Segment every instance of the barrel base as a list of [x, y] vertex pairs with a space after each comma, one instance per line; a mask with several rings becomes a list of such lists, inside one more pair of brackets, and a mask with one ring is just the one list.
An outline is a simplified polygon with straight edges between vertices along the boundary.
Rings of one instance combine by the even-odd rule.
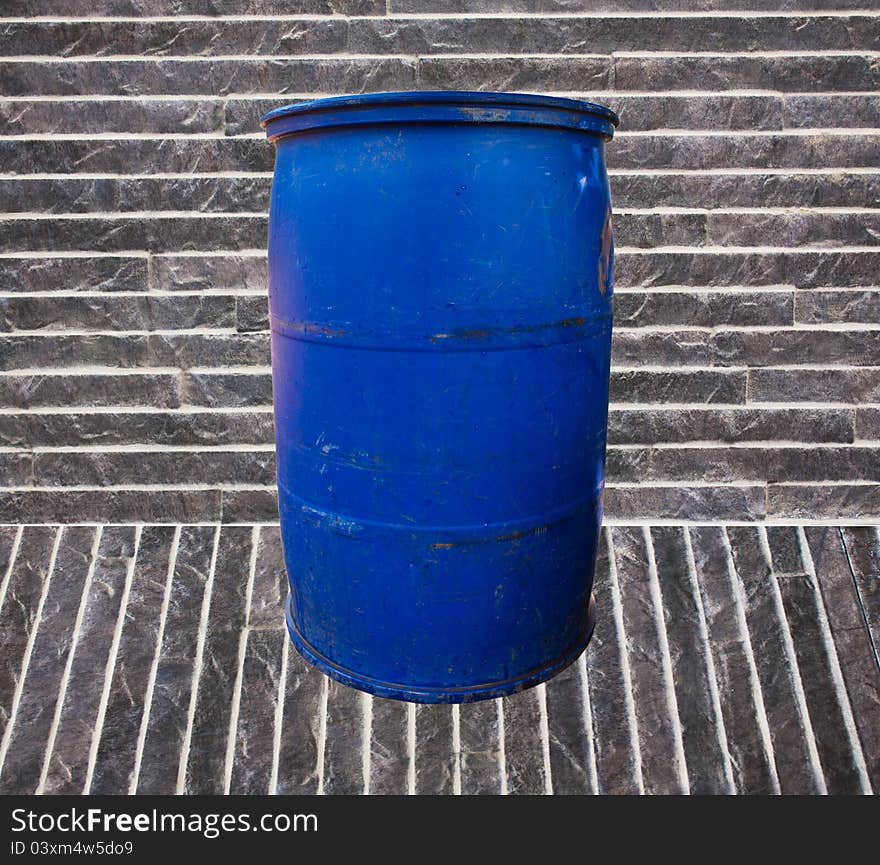
[[307, 642], [295, 627], [292, 617], [290, 595], [286, 604], [286, 617], [289, 634], [295, 647], [305, 660], [333, 679], [345, 685], [380, 697], [417, 703], [440, 704], [466, 703], [503, 697], [532, 687], [548, 680], [566, 668], [579, 657], [591, 639], [595, 624], [595, 596], [591, 595], [588, 613], [588, 625], [586, 633], [564, 653], [549, 664], [539, 669], [509, 680], [462, 688], [421, 688], [380, 681], [357, 673], [334, 663]]

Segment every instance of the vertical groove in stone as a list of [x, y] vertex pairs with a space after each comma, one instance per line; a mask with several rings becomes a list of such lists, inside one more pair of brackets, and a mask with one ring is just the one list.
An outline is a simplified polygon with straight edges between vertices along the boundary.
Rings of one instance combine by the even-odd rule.
[[736, 791], [742, 793], [779, 793], [770, 740], [765, 740], [762, 722], [764, 707], [745, 620], [745, 613], [734, 590], [728, 557], [728, 548], [723, 527], [691, 527], [690, 533], [709, 640], [714, 659], [714, 666]]
[[0, 794], [32, 794], [36, 790], [55, 709], [55, 705], [68, 655], [73, 644], [76, 617], [89, 567], [95, 532], [94, 527], [72, 527], [64, 529], [49, 585], [23, 686], [0, 777]]
[[586, 723], [585, 701], [587, 697], [583, 689], [579, 660], [549, 681], [546, 687], [551, 772], [554, 792], [558, 794], [590, 793], [591, 789], [592, 742]]
[[106, 667], [116, 627], [131, 558], [134, 554], [136, 531], [132, 526], [108, 526], [103, 531], [83, 617], [75, 645], [73, 659], [52, 753], [49, 757], [44, 787], [45, 793], [81, 793], [87, 777], [90, 744], [94, 733], [102, 696]]
[[[832, 794], [860, 792], [858, 772], [847, 739], [845, 718], [834, 685], [831, 666], [832, 662], [821, 628], [818, 590], [807, 570], [807, 563], [802, 561], [798, 573], [774, 574], [779, 586], [788, 625], [792, 638], [808, 713], [827, 789]], [[778, 534], [768, 538], [771, 554]], [[797, 543], [797, 528], [785, 527], [793, 536]], [[839, 544], [839, 536], [833, 532], [833, 540]]]
[[491, 794], [501, 794], [501, 770], [500, 751], [501, 745], [498, 712], [495, 699], [466, 704], [462, 704], [459, 709], [461, 782], [462, 795]]
[[218, 794], [224, 792], [227, 739], [239, 660], [238, 651], [241, 632], [245, 626], [246, 598], [252, 549], [252, 529], [248, 526], [222, 526], [220, 533], [209, 618], [186, 773], [185, 792], [193, 794]]
[[363, 706], [360, 692], [331, 679], [328, 684], [327, 701], [326, 732], [323, 766], [323, 794], [362, 794], [364, 787], [362, 749], [366, 744], [363, 740]]
[[402, 702], [374, 697], [372, 701], [372, 716], [370, 748], [370, 769], [369, 790], [372, 795], [406, 794], [408, 782], [407, 727], [407, 704]]
[[213, 535], [210, 564], [199, 615], [198, 628], [189, 703], [187, 709], [187, 723], [178, 764], [178, 771], [175, 788], [176, 794], [184, 794], [186, 784], [186, 774], [194, 727], [198, 690], [203, 667], [206, 639], [209, 625], [209, 621], [221, 529], [218, 523]]
[[270, 525], [261, 527], [259, 535], [259, 545], [255, 568], [253, 591], [248, 614], [248, 628], [253, 629], [285, 627], [285, 614], [284, 607], [288, 592], [288, 585], [279, 526]]
[[135, 528], [132, 555], [128, 558], [124, 583], [107, 662], [105, 667], [103, 684], [96, 722], [90, 744], [86, 776], [83, 792], [89, 794], [94, 780], [94, 774], [100, 743], [103, 736], [107, 710], [109, 704], [113, 682], [131, 589], [133, 583], [135, 566], [144, 527], [138, 524]]
[[232, 794], [251, 795], [269, 793], [274, 755], [276, 704], [279, 693], [279, 683], [285, 645], [279, 638], [284, 623], [283, 600], [288, 592], [279, 527], [270, 526], [260, 529], [247, 622], [248, 632], [242, 674], [242, 693], [247, 698], [240, 700], [230, 790]]
[[142, 532], [115, 665], [101, 738], [98, 748], [90, 792], [94, 794], [124, 794], [128, 792], [135, 767], [137, 741], [143, 716], [149, 677], [158, 638], [161, 611], [174, 528], [169, 526], [145, 526]]
[[283, 696], [284, 702], [281, 725], [277, 793], [283, 795], [291, 795], [316, 793], [318, 788], [319, 768], [319, 730], [321, 722], [323, 676], [303, 659], [288, 641], [287, 650], [288, 664]]
[[880, 526], [845, 528], [841, 530], [856, 593], [858, 603], [876, 665], [880, 670]]
[[[839, 657], [831, 629], [808, 541], [803, 528], [798, 528], [797, 532], [804, 565], [808, 575], [817, 616], [817, 625], [821, 647], [821, 653], [824, 657], [830, 696], [838, 710], [846, 735], [847, 749], [840, 751], [852, 760], [852, 778], [847, 766], [836, 766], [837, 775], [833, 780], [846, 786], [855, 785], [861, 793], [871, 793], [871, 787], [851, 705], [840, 665]], [[843, 553], [844, 548], [838, 531], [836, 540]], [[841, 777], [845, 772], [846, 778]]]
[[188, 724], [199, 624], [214, 546], [216, 529], [212, 526], [185, 526], [182, 530], [173, 574], [169, 604], [154, 685], [139, 775], [137, 792], [141, 794], [169, 794], [175, 792], [184, 741]]
[[611, 544], [611, 530], [606, 528], [601, 535], [594, 588], [596, 598], [597, 622], [593, 637], [584, 656], [584, 672], [588, 685], [596, 777], [596, 791], [605, 794], [634, 794], [643, 792], [638, 732], [625, 639], [620, 595], [614, 551]]
[[[877, 554], [871, 545], [873, 529], [857, 528], [840, 530], [828, 527], [808, 527], [804, 530], [816, 579], [824, 604], [828, 624], [838, 657], [843, 682], [850, 706], [867, 777], [875, 793], [880, 791], [880, 670], [877, 666], [865, 621], [865, 612], [878, 616], [877, 609], [870, 605], [861, 606], [858, 589], [874, 580], [880, 581], [880, 568], [877, 563]], [[876, 591], [875, 599], [880, 602], [880, 591]]]
[[268, 793], [273, 774], [275, 731], [280, 679], [286, 645], [277, 637], [284, 627], [284, 602], [288, 593], [286, 572], [279, 526], [264, 526], [260, 531], [250, 602], [247, 614], [247, 634], [242, 672], [242, 693], [248, 698], [240, 701], [237, 723], [230, 791], [235, 794]]
[[799, 672], [790, 666], [786, 641], [787, 623], [780, 618], [776, 579], [762, 552], [758, 529], [753, 527], [729, 527], [728, 532], [735, 568], [735, 579], [739, 581], [738, 589], [745, 600], [745, 613], [769, 726], [781, 793], [814, 793], [822, 791], [816, 774], [810, 740], [813, 732], [805, 725], [797, 693]]
[[0, 737], [4, 736], [10, 717], [14, 695], [21, 673], [26, 649], [31, 633], [45, 582], [48, 578], [51, 551], [58, 529], [50, 526], [26, 526], [23, 531], [15, 560], [11, 565], [4, 602], [0, 612], [0, 702]]
[[537, 688], [532, 688], [504, 699], [505, 756], [507, 789], [508, 794], [544, 794], [547, 786], [540, 729], [541, 725], [541, 710]]
[[274, 729], [278, 689], [284, 645], [280, 639], [281, 631], [276, 629], [252, 629], [249, 633], [243, 671], [243, 693], [247, 698], [242, 700], [236, 734], [236, 741], [230, 792], [237, 795], [257, 795], [269, 793], [274, 751]]
[[418, 704], [415, 709], [416, 721], [415, 765], [415, 793], [422, 795], [452, 794], [453, 790], [455, 755], [453, 746], [452, 711], [450, 705], [438, 705]]
[[8, 585], [23, 532], [25, 526], [0, 526], [0, 611], [1, 613]]
[[662, 625], [662, 610], [657, 609], [651, 587], [652, 578], [649, 569], [649, 553], [643, 531], [638, 527], [613, 527], [611, 534], [621, 600], [627, 655], [630, 671], [639, 740], [643, 784], [645, 793], [684, 793], [679, 753], [680, 749], [676, 728], [677, 721], [671, 716], [669, 694], [672, 683], [668, 682], [662, 654], [659, 629]]
[[713, 794], [730, 792], [726, 763], [726, 743], [719, 742], [718, 720], [711, 692], [715, 684], [711, 679], [706, 647], [701, 636], [704, 626], [701, 608], [691, 576], [685, 529], [674, 525], [651, 528], [651, 534], [660, 587], [671, 664], [691, 792], [698, 794]]

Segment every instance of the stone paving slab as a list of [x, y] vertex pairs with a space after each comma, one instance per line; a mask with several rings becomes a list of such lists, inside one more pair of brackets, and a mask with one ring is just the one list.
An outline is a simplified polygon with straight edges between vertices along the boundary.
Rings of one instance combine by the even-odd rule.
[[599, 616], [595, 636], [586, 653], [556, 679], [511, 698], [461, 706], [419, 706], [374, 698], [330, 681], [303, 661], [288, 642], [281, 605], [286, 592], [278, 525], [0, 525], [0, 793], [554, 794], [717, 793], [870, 793], [880, 788], [880, 530], [877, 526], [617, 525], [604, 529], [595, 586]]

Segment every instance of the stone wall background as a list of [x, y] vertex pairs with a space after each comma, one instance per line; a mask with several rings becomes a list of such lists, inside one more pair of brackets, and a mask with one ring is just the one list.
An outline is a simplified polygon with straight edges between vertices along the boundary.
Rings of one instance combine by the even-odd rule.
[[624, 125], [607, 151], [616, 211], [616, 314], [606, 509], [610, 520], [880, 519], [880, 208], [880, 8], [869, 0], [653, 0], [649, 3], [560, 0], [123, 0], [112, 2], [3, 0], [0, 25], [0, 521], [256, 521], [276, 519], [264, 247], [273, 154], [256, 122], [267, 108], [320, 95], [394, 89], [499, 89], [584, 96], [620, 110]]

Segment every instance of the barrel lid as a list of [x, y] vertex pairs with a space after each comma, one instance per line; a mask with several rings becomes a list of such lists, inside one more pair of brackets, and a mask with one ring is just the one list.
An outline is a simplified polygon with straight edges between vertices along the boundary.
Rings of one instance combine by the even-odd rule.
[[260, 122], [270, 139], [316, 128], [362, 124], [389, 123], [498, 123], [548, 126], [586, 131], [610, 140], [619, 122], [619, 116], [609, 108], [595, 103], [568, 98], [531, 94], [473, 91], [407, 91], [403, 92], [385, 92], [324, 98], [280, 107], [264, 115]]

